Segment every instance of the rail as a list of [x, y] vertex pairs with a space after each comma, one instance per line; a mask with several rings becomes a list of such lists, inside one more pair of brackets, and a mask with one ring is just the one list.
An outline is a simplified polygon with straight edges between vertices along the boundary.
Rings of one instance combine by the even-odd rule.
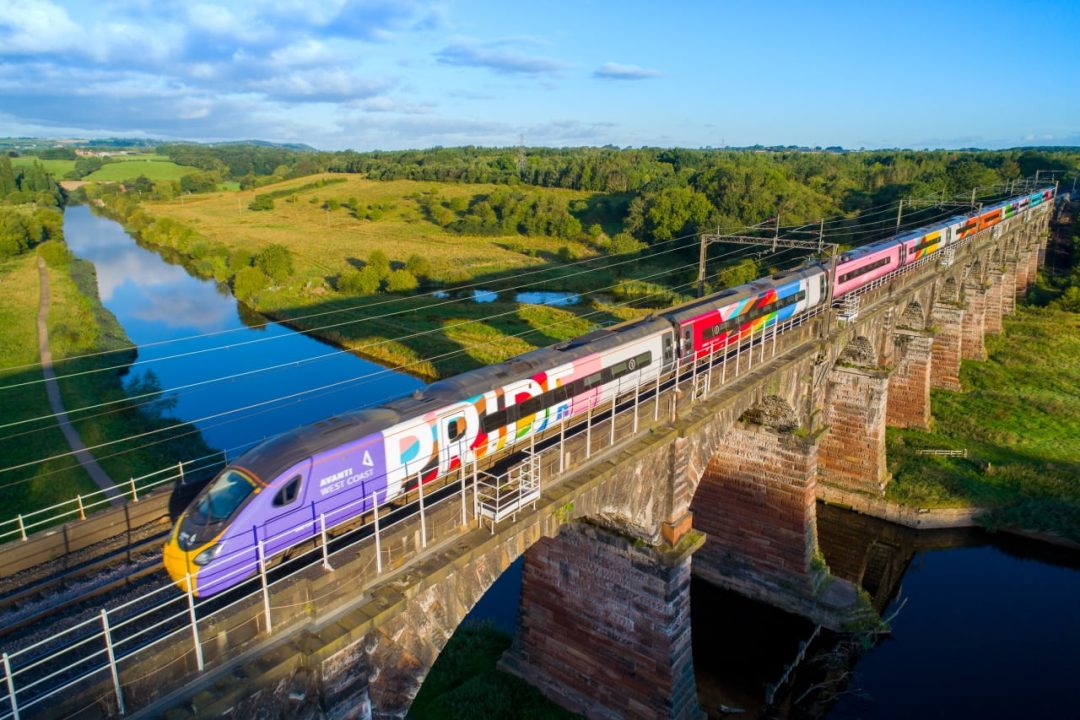
[[[476, 461], [469, 471], [464, 464], [440, 479], [440, 484], [418, 482], [403, 501], [374, 494], [305, 521], [247, 547], [232, 551], [243, 562], [233, 571], [240, 585], [211, 598], [195, 598], [189, 576], [185, 593], [169, 583], [56, 632], [49, 637], [0, 656], [3, 674], [0, 719], [16, 718], [50, 700], [93, 687], [97, 701], [121, 715], [152, 702], [168, 681], [169, 688], [191, 682], [198, 673], [232, 660], [270, 633], [301, 625], [338, 601], [353, 599], [387, 575], [419, 556], [430, 543], [448, 541], [486, 523], [493, 529], [540, 498], [542, 476], [558, 482], [564, 474], [585, 466], [599, 453], [634, 438], [644, 427], [666, 423], [693, 404], [708, 401], [719, 389], [765, 362], [802, 347], [819, 336], [817, 323], [828, 321], [821, 305], [810, 312], [749, 333], [727, 348], [657, 375], [653, 384], [618, 390], [597, 407], [543, 429], [527, 450], [514, 450], [525, 462], [511, 462], [506, 473], [481, 472]], [[313, 542], [313, 547], [293, 558], [288, 538]], [[135, 661], [154, 654], [138, 667], [154, 667], [151, 672], [132, 678]], [[900, 275], [928, 265], [921, 261], [896, 272]], [[360, 508], [366, 513], [361, 525], [352, 517]], [[267, 546], [283, 548], [268, 553]]]

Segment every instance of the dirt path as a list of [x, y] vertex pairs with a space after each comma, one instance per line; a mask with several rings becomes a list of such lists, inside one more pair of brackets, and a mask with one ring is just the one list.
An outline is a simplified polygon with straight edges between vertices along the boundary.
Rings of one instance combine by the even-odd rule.
[[124, 497], [84, 444], [78, 432], [72, 425], [64, 408], [58, 384], [52, 366], [52, 360], [47, 331], [47, 319], [50, 302], [50, 294], [47, 270], [43, 258], [37, 257], [40, 283], [40, 296], [37, 323], [40, 357], [48, 398], [52, 411], [56, 415], [59, 426], [76, 458], [93, 480], [105, 493], [111, 504], [122, 505], [125, 501]]

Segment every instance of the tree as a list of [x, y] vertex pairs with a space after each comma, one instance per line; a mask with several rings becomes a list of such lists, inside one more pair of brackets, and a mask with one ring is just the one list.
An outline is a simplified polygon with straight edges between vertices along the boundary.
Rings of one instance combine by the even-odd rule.
[[637, 198], [631, 203], [626, 222], [627, 229], [639, 238], [652, 242], [661, 242], [696, 232], [708, 219], [715, 210], [706, 196], [698, 191], [685, 187], [672, 187], [656, 192], [651, 192]]
[[16, 180], [14, 170], [10, 159], [5, 155], [0, 158], [0, 200], [17, 190]]
[[370, 265], [358, 270], [349, 268], [338, 276], [337, 287], [340, 292], [356, 295], [368, 295], [377, 292], [381, 283], [381, 279]]
[[274, 209], [274, 199], [267, 194], [257, 194], [247, 207], [253, 211], [266, 211]]
[[279, 282], [286, 280], [293, 272], [293, 266], [291, 253], [288, 248], [278, 244], [271, 244], [258, 252], [254, 258], [254, 266], [260, 270], [268, 277]]
[[426, 258], [417, 254], [412, 254], [407, 260], [404, 268], [418, 278], [430, 278], [432, 274], [432, 267], [430, 261]]
[[389, 292], [408, 292], [416, 289], [419, 283], [414, 275], [407, 270], [403, 269], [399, 269], [391, 272], [386, 279], [386, 290]]
[[367, 263], [367, 267], [371, 267], [380, 279], [384, 279], [389, 276], [391, 267], [389, 259], [383, 251], [379, 250], [374, 250], [369, 255]]
[[264, 273], [256, 267], [246, 267], [237, 272], [232, 281], [234, 295], [241, 301], [247, 301], [256, 293], [266, 288], [270, 282], [270, 278]]

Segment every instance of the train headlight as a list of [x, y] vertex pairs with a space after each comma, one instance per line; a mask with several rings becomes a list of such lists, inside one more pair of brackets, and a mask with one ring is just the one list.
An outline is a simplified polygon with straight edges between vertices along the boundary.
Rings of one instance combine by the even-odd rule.
[[215, 559], [220, 552], [222, 547], [220, 544], [216, 544], [196, 555], [192, 562], [199, 566], [205, 566]]

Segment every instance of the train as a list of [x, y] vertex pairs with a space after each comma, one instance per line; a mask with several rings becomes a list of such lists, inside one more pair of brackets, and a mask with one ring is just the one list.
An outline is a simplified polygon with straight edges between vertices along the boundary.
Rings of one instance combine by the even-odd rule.
[[378, 506], [508, 448], [527, 442], [564, 422], [631, 391], [652, 387], [664, 374], [719, 353], [782, 322], [797, 319], [874, 283], [888, 282], [895, 272], [930, 257], [982, 230], [1050, 201], [1056, 188], [1047, 188], [843, 252], [830, 272], [830, 263], [820, 262], [766, 277], [636, 320], [617, 325], [436, 382], [419, 391], [376, 407], [338, 415], [266, 440], [230, 462], [196, 497], [176, 520], [163, 549], [164, 566], [175, 585], [201, 598], [217, 594], [252, 576], [267, 559], [308, 542], [331, 526], [357, 521]]

